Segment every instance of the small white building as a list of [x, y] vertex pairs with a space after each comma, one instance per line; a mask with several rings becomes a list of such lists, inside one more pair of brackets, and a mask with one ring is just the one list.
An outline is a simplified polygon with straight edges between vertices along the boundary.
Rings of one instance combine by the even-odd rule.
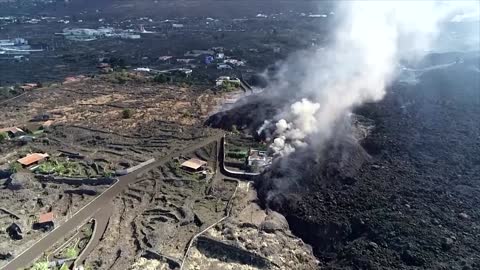
[[239, 84], [241, 83], [239, 79], [237, 78], [232, 78], [228, 76], [220, 76], [216, 81], [216, 86], [222, 86], [224, 82], [238, 83]]
[[151, 69], [150, 68], [142, 67], [138, 67], [140, 68], [135, 68], [134, 71], [143, 72], [151, 72]]
[[272, 158], [268, 156], [266, 151], [262, 151], [253, 149], [250, 149], [248, 158], [247, 159], [247, 165], [251, 167], [263, 168], [271, 164], [272, 160]]
[[225, 59], [224, 62], [226, 64], [231, 64], [235, 66], [244, 66], [245, 64], [245, 62], [241, 60], [233, 59]]
[[232, 68], [230, 65], [226, 64], [218, 64], [217, 67], [218, 70], [231, 70]]
[[223, 52], [219, 52], [215, 54], [215, 58], [218, 59], [224, 59], [225, 58], [225, 54]]
[[217, 46], [219, 47], [212, 47], [211, 49], [216, 52], [222, 52], [226, 49], [223, 47]]
[[173, 56], [161, 56], [157, 59], [160, 61], [165, 61], [169, 60], [173, 58]]
[[119, 34], [120, 38], [127, 39], [140, 39], [141, 37], [141, 36], [137, 34], [127, 33], [121, 33]]
[[325, 18], [329, 15], [323, 14], [311, 14], [309, 15], [308, 16], [308, 17], [313, 18]]
[[193, 72], [193, 70], [192, 69], [184, 68], [178, 68], [177, 71], [181, 72], [186, 75], [188, 76], [192, 74]]

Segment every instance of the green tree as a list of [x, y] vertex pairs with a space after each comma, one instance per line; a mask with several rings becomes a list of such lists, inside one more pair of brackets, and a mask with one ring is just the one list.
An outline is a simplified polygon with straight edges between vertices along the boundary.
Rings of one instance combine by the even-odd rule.
[[133, 111], [130, 109], [125, 109], [123, 110], [122, 111], [122, 118], [124, 119], [128, 119], [132, 117], [133, 115]]
[[108, 62], [113, 68], [118, 69], [124, 69], [126, 66], [126, 61], [124, 59], [115, 57], [111, 57]]
[[164, 74], [159, 74], [154, 77], [154, 82], [161, 83], [167, 83], [169, 80], [168, 76]]

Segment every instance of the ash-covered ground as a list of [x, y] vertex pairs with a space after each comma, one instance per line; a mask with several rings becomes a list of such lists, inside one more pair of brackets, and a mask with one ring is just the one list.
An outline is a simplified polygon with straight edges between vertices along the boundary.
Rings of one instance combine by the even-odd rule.
[[[480, 125], [478, 121], [480, 114], [480, 101], [479, 58], [478, 53], [466, 54], [446, 54], [430, 55], [419, 66], [437, 66], [417, 73], [417, 83], [396, 82], [388, 90], [386, 97], [380, 102], [363, 105], [354, 111], [362, 127], [372, 126], [367, 137], [353, 136], [352, 130], [339, 129], [334, 139], [320, 150], [310, 149], [295, 153], [288, 158], [279, 161], [256, 182], [264, 206], [280, 212], [285, 215], [293, 232], [312, 246], [322, 269], [476, 269], [480, 267], [479, 221], [480, 169]], [[228, 128], [234, 125], [246, 127], [254, 131], [261, 123], [256, 116], [273, 116], [278, 103], [270, 98], [257, 98], [233, 109], [233, 113], [225, 112], [210, 118], [208, 123]], [[438, 64], [450, 63], [460, 56], [462, 60], [450, 65], [443, 66]]]
[[[281, 204], [275, 198], [265, 203], [285, 214], [293, 230], [314, 247], [314, 251], [325, 267], [331, 268], [376, 269], [380, 268], [409, 269], [420, 267], [427, 269], [476, 269], [480, 267], [479, 222], [480, 214], [476, 208], [479, 202], [480, 173], [479, 144], [480, 126], [478, 122], [480, 100], [478, 72], [470, 70], [461, 64], [444, 69], [431, 71], [423, 74], [418, 85], [394, 85], [383, 101], [359, 108], [358, 113], [375, 121], [375, 128], [363, 143], [363, 148], [368, 152], [358, 155], [359, 149], [351, 149], [349, 145], [340, 144], [344, 149], [333, 148], [334, 160], [342, 156], [341, 163], [325, 159], [319, 161], [317, 157], [307, 159], [312, 169], [300, 177], [298, 190], [279, 194]], [[271, 180], [267, 177], [258, 184], [262, 194], [268, 197]], [[329, 151], [321, 157], [333, 154]], [[352, 167], [359, 169], [351, 173]]]

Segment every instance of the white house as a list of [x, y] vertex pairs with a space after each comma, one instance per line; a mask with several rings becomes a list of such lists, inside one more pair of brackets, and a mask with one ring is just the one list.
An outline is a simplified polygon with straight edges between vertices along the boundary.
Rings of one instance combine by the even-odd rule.
[[218, 70], [225, 70], [232, 69], [232, 67], [230, 65], [226, 64], [218, 64], [217, 67]]
[[239, 79], [237, 78], [232, 78], [228, 76], [220, 76], [216, 81], [216, 86], [222, 86], [224, 82], [229, 82], [236, 83], [240, 84], [241, 83]]
[[150, 68], [142, 67], [138, 67], [140, 68], [135, 68], [134, 71], [145, 72], [150, 72], [151, 70]]
[[253, 149], [250, 149], [248, 159], [247, 157], [247, 162], [248, 166], [260, 168], [270, 165], [272, 161], [272, 157], [268, 157], [267, 152]]
[[245, 64], [245, 62], [240, 60], [234, 59], [225, 59], [224, 62], [226, 64], [231, 64], [237, 66], [244, 66]]

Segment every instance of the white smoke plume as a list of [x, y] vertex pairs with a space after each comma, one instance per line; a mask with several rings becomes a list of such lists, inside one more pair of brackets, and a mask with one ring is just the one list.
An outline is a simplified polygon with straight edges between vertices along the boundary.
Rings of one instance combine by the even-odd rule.
[[478, 1], [449, 1], [445, 2], [424, 0], [414, 1], [387, 1], [340, 1], [334, 16], [342, 16], [337, 28], [332, 30], [335, 34], [333, 41], [323, 49], [295, 55], [282, 67], [279, 76], [284, 78], [295, 77], [293, 83], [284, 81], [274, 86], [279, 93], [295, 91], [301, 99], [294, 103], [276, 118], [276, 122], [266, 121], [259, 131], [261, 132], [268, 127], [275, 130], [269, 139], [273, 141], [270, 148], [278, 155], [287, 155], [308, 143], [321, 144], [332, 135], [332, 131], [337, 121], [348, 114], [353, 107], [369, 101], [378, 101], [384, 96], [386, 87], [395, 78], [399, 61], [416, 59], [426, 53], [439, 32], [440, 23], [449, 20], [466, 12], [470, 14], [480, 9]]

